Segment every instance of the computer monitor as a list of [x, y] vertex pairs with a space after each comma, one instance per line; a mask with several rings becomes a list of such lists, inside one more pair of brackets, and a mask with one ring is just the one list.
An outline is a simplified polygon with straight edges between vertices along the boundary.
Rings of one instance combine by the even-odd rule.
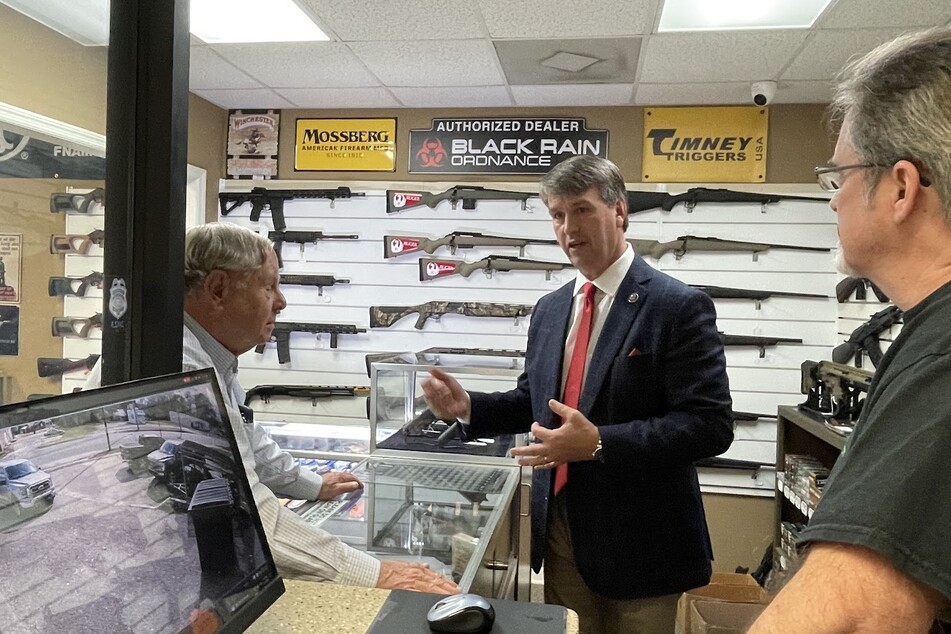
[[0, 632], [223, 633], [241, 632], [283, 593], [283, 584], [276, 571], [213, 369], [149, 379], [0, 407], [0, 437], [11, 438], [0, 451]]

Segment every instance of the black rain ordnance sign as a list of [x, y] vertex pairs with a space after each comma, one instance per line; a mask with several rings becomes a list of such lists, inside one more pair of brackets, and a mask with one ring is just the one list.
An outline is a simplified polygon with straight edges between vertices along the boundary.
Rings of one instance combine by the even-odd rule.
[[502, 117], [498, 118], [434, 118], [430, 130], [410, 130], [409, 172], [428, 174], [474, 174], [495, 173], [518, 174], [545, 174], [555, 165], [571, 156], [585, 154], [606, 158], [608, 149], [608, 130], [587, 130], [585, 118]]

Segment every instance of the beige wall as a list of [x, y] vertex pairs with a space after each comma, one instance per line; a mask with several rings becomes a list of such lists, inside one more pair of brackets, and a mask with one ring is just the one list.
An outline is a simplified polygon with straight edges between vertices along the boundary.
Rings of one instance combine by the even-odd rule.
[[[107, 49], [81, 46], [25, 17], [4, 5], [0, 5], [0, 101], [101, 134], [106, 132], [106, 104]], [[62, 357], [62, 340], [50, 335], [50, 319], [63, 313], [63, 299], [47, 297], [48, 276], [63, 274], [64, 256], [49, 254], [49, 235], [65, 231], [64, 216], [49, 213], [49, 194], [69, 186], [88, 187], [101, 184], [80, 181], [0, 179], [0, 233], [23, 233], [23, 252], [22, 301], [20, 305], [20, 355], [15, 357], [0, 357], [0, 375], [8, 376], [6, 400], [21, 400], [31, 393], [56, 393], [60, 391], [59, 379], [39, 379], [36, 370], [37, 357]], [[214, 214], [218, 179], [223, 175], [227, 112], [191, 94], [190, 98], [188, 161], [208, 172], [208, 196], [206, 204]]]
[[775, 503], [772, 498], [705, 493], [703, 497], [704, 507], [711, 536], [714, 555], [714, 571], [719, 572], [732, 572], [739, 566], [748, 568], [751, 573], [757, 568], [766, 549], [772, 542], [775, 532]]
[[[644, 108], [631, 106], [618, 107], [493, 109], [455, 109], [445, 110], [423, 109], [333, 110], [283, 110], [281, 115], [279, 177], [285, 179], [392, 181], [433, 180], [425, 175], [407, 173], [407, 152], [410, 129], [428, 129], [434, 117], [505, 116], [526, 116], [539, 115], [584, 117], [590, 129], [609, 129], [609, 158], [617, 164], [628, 182], [638, 182], [641, 177]], [[364, 117], [368, 118], [393, 117], [397, 119], [397, 163], [395, 172], [362, 172], [357, 175], [344, 172], [294, 172], [294, 140], [297, 118], [338, 118]], [[824, 123], [825, 106], [813, 104], [775, 105], [770, 107], [769, 141], [767, 164], [767, 183], [811, 183], [815, 181], [813, 168], [826, 162], [832, 153], [834, 142]], [[475, 182], [493, 180], [536, 182], [537, 176], [440, 175], [437, 179], [461, 182]]]

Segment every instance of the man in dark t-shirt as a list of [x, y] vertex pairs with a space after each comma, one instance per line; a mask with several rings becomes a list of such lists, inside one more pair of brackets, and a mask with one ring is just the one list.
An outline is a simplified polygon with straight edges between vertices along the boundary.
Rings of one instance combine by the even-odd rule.
[[836, 213], [840, 241], [839, 264], [843, 273], [869, 278], [904, 311], [904, 327], [876, 369], [860, 420], [830, 475], [815, 514], [801, 536], [806, 555], [801, 568], [749, 631], [754, 634], [789, 632], [872, 632], [912, 634], [929, 632], [947, 609], [951, 596], [951, 480], [946, 475], [951, 462], [951, 155], [947, 148], [951, 138], [951, 27], [898, 37], [848, 65], [840, 74], [831, 109], [841, 127], [832, 161], [816, 170], [822, 188], [835, 192], [830, 205]]

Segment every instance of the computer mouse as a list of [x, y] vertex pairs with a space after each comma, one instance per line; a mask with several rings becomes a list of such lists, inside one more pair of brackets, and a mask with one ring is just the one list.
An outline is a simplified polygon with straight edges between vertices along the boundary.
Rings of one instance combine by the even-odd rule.
[[482, 596], [475, 594], [462, 594], [449, 596], [435, 603], [427, 614], [427, 620], [430, 630], [452, 634], [477, 634], [487, 632], [492, 629], [495, 619], [495, 611], [491, 604]]

